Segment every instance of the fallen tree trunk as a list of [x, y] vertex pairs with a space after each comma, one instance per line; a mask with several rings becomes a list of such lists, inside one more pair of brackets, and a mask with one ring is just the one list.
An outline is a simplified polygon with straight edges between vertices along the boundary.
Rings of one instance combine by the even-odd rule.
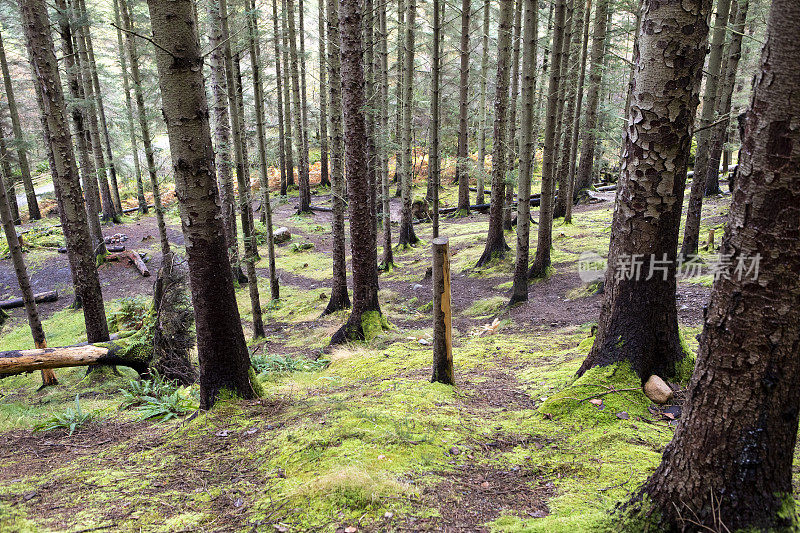
[[[58, 291], [47, 291], [49, 292], [39, 293], [34, 295], [35, 304], [54, 302], [58, 300]], [[19, 308], [24, 306], [24, 302], [22, 298], [15, 298], [0, 302], [0, 309], [6, 309]]]
[[[123, 213], [126, 214], [134, 212], [139, 210], [139, 207], [135, 207], [131, 208], [127, 208], [123, 210]], [[147, 205], [148, 209], [152, 209], [155, 207], [152, 205]]]
[[143, 277], [149, 277], [150, 273], [141, 256], [135, 251], [132, 250], [109, 254], [106, 258], [109, 261], [118, 261], [122, 262], [127, 260], [129, 263], [134, 265]]

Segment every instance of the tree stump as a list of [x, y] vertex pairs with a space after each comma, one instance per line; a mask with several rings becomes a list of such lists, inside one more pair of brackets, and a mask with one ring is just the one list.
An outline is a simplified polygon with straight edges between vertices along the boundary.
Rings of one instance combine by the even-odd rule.
[[433, 365], [433, 371], [432, 382], [438, 382], [454, 385], [453, 369], [451, 321], [452, 321], [450, 279], [449, 239], [445, 237], [439, 237], [432, 240], [433, 262], [432, 270], [433, 278], [433, 308], [434, 312]]

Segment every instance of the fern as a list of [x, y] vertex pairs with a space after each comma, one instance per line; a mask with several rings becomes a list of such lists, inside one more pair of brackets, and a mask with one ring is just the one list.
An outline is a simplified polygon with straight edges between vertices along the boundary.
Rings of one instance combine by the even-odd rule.
[[92, 419], [93, 415], [82, 410], [79, 400], [79, 394], [75, 395], [74, 408], [69, 406], [63, 414], [55, 414], [50, 418], [35, 426], [35, 431], [46, 431], [63, 428], [68, 430], [70, 436], [74, 433], [76, 429]]

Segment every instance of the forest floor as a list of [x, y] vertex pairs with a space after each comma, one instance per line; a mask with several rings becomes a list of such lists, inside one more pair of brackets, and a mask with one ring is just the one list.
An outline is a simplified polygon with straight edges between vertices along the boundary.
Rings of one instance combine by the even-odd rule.
[[[504, 259], [481, 271], [473, 268], [483, 249], [488, 220], [486, 213], [441, 220], [441, 234], [451, 239], [455, 388], [431, 383], [431, 283], [429, 279], [431, 224], [414, 226], [423, 243], [395, 254], [396, 268], [380, 276], [380, 303], [392, 327], [370, 342], [325, 349], [333, 332], [346, 320], [346, 312], [320, 318], [330, 293], [331, 261], [330, 213], [295, 216], [296, 196], [285, 201], [275, 198], [274, 227], [287, 226], [293, 239], [276, 248], [282, 299], [270, 304], [266, 258], [258, 264], [267, 337], [250, 343], [267, 395], [258, 401], [224, 400], [212, 410], [166, 421], [147, 419], [140, 408], [121, 409], [125, 390], [135, 390], [135, 373], [121, 367], [119, 376], [86, 377], [83, 368], [56, 370], [61, 385], [40, 390], [38, 373], [0, 379], [0, 531], [496, 531], [603, 531], [614, 525], [610, 509], [627, 498], [655, 467], [680, 415], [680, 405], [655, 408], [644, 396], [629, 376], [593, 373], [599, 404], [565, 394], [591, 345], [591, 327], [598, 316], [602, 297], [581, 282], [576, 262], [583, 251], [606, 255], [614, 200], [576, 207], [572, 225], [554, 224], [552, 275], [532, 285], [528, 303], [508, 309], [516, 236], [505, 234], [511, 250]], [[86, 341], [81, 313], [66, 308], [72, 302], [67, 258], [51, 249], [31, 247], [26, 256], [36, 292], [59, 289], [61, 299], [41, 306], [50, 347]], [[151, 297], [153, 278], [143, 278], [132, 268], [109, 262], [99, 269], [109, 314], [118, 312], [130, 297]], [[678, 284], [679, 320], [687, 345], [694, 350], [711, 284], [709, 275]], [[155, 222], [152, 215], [129, 217], [104, 232], [128, 234], [127, 248], [148, 252], [152, 271], [160, 260]], [[32, 348], [23, 310], [17, 309], [0, 332], [0, 350]], [[37, 431], [33, 428], [74, 405], [76, 396], [89, 419], [70, 435], [63, 429]], [[729, 195], [706, 200], [701, 241], [715, 227], [719, 241]], [[16, 282], [9, 260], [0, 260], [0, 298], [16, 295]], [[179, 251], [183, 244], [175, 206], [169, 209], [170, 239]], [[251, 318], [247, 286], [236, 289], [247, 334]], [[182, 399], [197, 407], [197, 385], [177, 390]], [[314, 205], [330, 205], [326, 189], [315, 190]], [[454, 187], [442, 192], [444, 204], [456, 204]], [[560, 394], [560, 409], [551, 400]]]

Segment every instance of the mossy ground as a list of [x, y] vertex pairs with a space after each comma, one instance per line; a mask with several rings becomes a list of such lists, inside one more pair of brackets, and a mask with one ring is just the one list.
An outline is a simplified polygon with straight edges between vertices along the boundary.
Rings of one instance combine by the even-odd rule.
[[[575, 259], [584, 251], [606, 252], [612, 205], [578, 208], [572, 225], [554, 224], [553, 276], [532, 285], [530, 303], [506, 310], [515, 249], [514, 233], [505, 235], [511, 248], [505, 260], [478, 272], [472, 268], [483, 250], [487, 215], [442, 219], [441, 233], [450, 238], [453, 282], [455, 388], [431, 383], [431, 293], [424, 275], [431, 262], [428, 243], [395, 255], [395, 269], [380, 276], [382, 320], [369, 319], [376, 334], [368, 341], [325, 350], [330, 337], [347, 318], [347, 310], [320, 319], [330, 293], [329, 216], [295, 217], [292, 204], [275, 201], [276, 226], [291, 226], [295, 242], [314, 242], [314, 249], [300, 252], [277, 247], [282, 300], [270, 303], [265, 261], [259, 263], [259, 286], [268, 336], [251, 342], [254, 351], [296, 358], [322, 356], [330, 362], [312, 371], [259, 375], [265, 397], [249, 402], [230, 399], [192, 418], [164, 422], [140, 421], [132, 410], [119, 411], [120, 389], [136, 375], [127, 368], [101, 382], [86, 380], [82, 368], [56, 370], [61, 385], [38, 392], [38, 374], [1, 379], [0, 436], [6, 443], [0, 468], [0, 531], [66, 531], [104, 527], [120, 531], [276, 531], [330, 531], [349, 524], [368, 531], [422, 530], [453, 523], [499, 531], [605, 531], [613, 526], [609, 510], [639, 485], [656, 466], [674, 428], [651, 412], [641, 392], [618, 390], [636, 387], [629, 370], [623, 367], [592, 370], [576, 382], [573, 376], [591, 345], [590, 330], [602, 297], [585, 293], [576, 274]], [[33, 433], [30, 428], [55, 412], [63, 412], [79, 392], [83, 409], [96, 416], [70, 438], [64, 432]], [[81, 313], [63, 310], [45, 318], [50, 346], [73, 344], [86, 339]], [[18, 311], [0, 333], [0, 349], [32, 348], [26, 324]], [[686, 313], [681, 329], [690, 349], [695, 350], [699, 323]], [[236, 292], [247, 335], [251, 318], [248, 288], [242, 285]], [[442, 191], [443, 203], [456, 204], [455, 187]], [[430, 224], [415, 228], [426, 243], [430, 241]], [[599, 394], [603, 409], [584, 398]]]

